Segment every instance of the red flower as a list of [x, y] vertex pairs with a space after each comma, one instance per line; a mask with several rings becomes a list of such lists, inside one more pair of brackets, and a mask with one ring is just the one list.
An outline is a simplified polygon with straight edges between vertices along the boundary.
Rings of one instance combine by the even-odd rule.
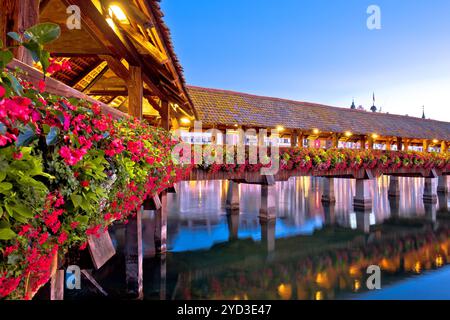
[[43, 93], [44, 92], [46, 88], [46, 84], [44, 80], [42, 79], [41, 79], [38, 84], [38, 86], [39, 92]]
[[16, 153], [13, 153], [13, 159], [17, 160], [21, 160], [23, 158], [23, 154], [20, 152]]
[[66, 232], [64, 231], [63, 231], [58, 238], [58, 243], [60, 244], [64, 244], [68, 238], [68, 236]]
[[80, 185], [85, 188], [89, 187], [89, 181], [85, 180], [81, 182], [80, 181]]
[[43, 245], [48, 239], [48, 233], [46, 232], [44, 233], [39, 237], [38, 241], [40, 245]]
[[72, 222], [70, 225], [71, 229], [76, 229], [80, 223], [76, 221]]
[[0, 98], [1, 98], [5, 95], [6, 91], [4, 88], [5, 87], [0, 86]]

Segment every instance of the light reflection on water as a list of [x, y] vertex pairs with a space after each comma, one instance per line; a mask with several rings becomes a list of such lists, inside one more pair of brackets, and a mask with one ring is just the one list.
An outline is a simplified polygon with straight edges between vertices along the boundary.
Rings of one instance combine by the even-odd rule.
[[[326, 225], [336, 225], [352, 229], [363, 229], [369, 225], [381, 224], [384, 220], [392, 216], [401, 217], [434, 217], [436, 209], [448, 207], [447, 201], [440, 199], [438, 204], [425, 206], [422, 199], [423, 191], [423, 179], [411, 178], [400, 178], [400, 198], [396, 202], [388, 198], [389, 177], [382, 177], [376, 180], [371, 186], [371, 193], [373, 200], [373, 211], [362, 216], [353, 210], [353, 199], [355, 192], [355, 182], [347, 179], [335, 179], [336, 205], [329, 208], [322, 205], [321, 199], [324, 179], [318, 178], [300, 177], [284, 182], [277, 182], [276, 189], [277, 217], [275, 227], [275, 238], [310, 234]], [[168, 249], [172, 252], [178, 252], [201, 249], [207, 249], [216, 243], [227, 241], [230, 237], [229, 226], [225, 204], [227, 185], [227, 181], [206, 181], [201, 182], [184, 182], [179, 185], [179, 194], [170, 196], [168, 203], [169, 217], [168, 228]], [[258, 216], [260, 205], [260, 186], [256, 185], [240, 184], [240, 208], [238, 227], [238, 239], [250, 238], [257, 241], [261, 239], [261, 230]]]

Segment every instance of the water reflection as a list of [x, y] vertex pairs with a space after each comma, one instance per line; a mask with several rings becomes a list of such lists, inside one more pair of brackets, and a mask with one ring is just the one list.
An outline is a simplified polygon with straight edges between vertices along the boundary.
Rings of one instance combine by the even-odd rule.
[[[335, 179], [336, 204], [327, 205], [321, 202], [323, 186], [326, 179], [302, 177], [283, 182], [277, 182], [276, 187], [277, 218], [275, 225], [275, 238], [310, 234], [326, 225], [334, 225], [368, 232], [370, 227], [381, 223], [390, 217], [405, 218], [428, 218], [435, 221], [437, 211], [448, 211], [448, 203], [446, 197], [440, 195], [438, 204], [424, 204], [422, 197], [423, 193], [424, 179], [412, 178], [399, 178], [400, 190], [400, 197], [388, 198], [389, 177], [382, 177], [372, 182], [371, 193], [373, 200], [373, 210], [369, 212], [355, 212], [353, 208], [353, 199], [355, 192], [355, 182], [347, 179]], [[169, 196], [169, 216], [168, 245], [169, 251], [176, 252], [209, 248], [216, 243], [223, 242], [237, 238], [241, 239], [250, 238], [257, 241], [261, 239], [261, 229], [259, 217], [261, 186], [240, 184], [240, 211], [238, 217], [228, 217], [225, 207], [227, 181], [213, 181], [209, 182], [183, 182], [180, 186], [178, 194]]]

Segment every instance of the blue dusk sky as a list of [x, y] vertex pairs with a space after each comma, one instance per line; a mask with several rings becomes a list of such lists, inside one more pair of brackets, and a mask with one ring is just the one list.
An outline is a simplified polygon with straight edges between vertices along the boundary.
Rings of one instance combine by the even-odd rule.
[[[213, 88], [218, 88], [289, 99], [320, 103], [343, 107], [349, 107], [354, 96], [356, 104], [369, 108], [372, 103], [372, 91], [376, 94], [377, 105], [385, 112], [421, 117], [423, 104], [428, 118], [450, 121], [450, 0], [279, 0], [162, 0], [162, 6], [166, 21], [171, 31], [176, 52], [183, 66], [188, 84]], [[371, 30], [367, 28], [368, 10], [369, 5], [377, 5], [381, 10], [381, 30]]]

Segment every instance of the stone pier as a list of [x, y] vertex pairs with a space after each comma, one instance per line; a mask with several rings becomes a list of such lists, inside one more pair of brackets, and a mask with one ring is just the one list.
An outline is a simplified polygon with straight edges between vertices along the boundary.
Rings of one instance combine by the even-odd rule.
[[276, 219], [276, 189], [274, 185], [261, 185], [261, 198], [260, 215], [260, 219], [263, 220], [272, 220]]
[[365, 233], [370, 233], [370, 217], [371, 211], [358, 211], [358, 209], [355, 213], [356, 215], [357, 229], [362, 231]]
[[334, 203], [325, 203], [324, 201], [323, 205], [324, 213], [324, 225], [327, 226], [331, 226], [335, 225], [336, 221], [335, 211], [335, 207], [336, 207]]
[[324, 178], [323, 191], [322, 198], [322, 202], [331, 204], [336, 202], [334, 187], [334, 178]]
[[372, 179], [356, 179], [356, 190], [354, 199], [353, 204], [354, 202], [354, 209], [358, 211], [372, 211], [372, 207], [371, 184], [374, 180]]
[[396, 198], [400, 197], [400, 192], [399, 177], [394, 176], [390, 176], [389, 186], [388, 193], [389, 198]]
[[448, 194], [449, 190], [448, 189], [447, 176], [439, 176], [438, 179], [438, 183], [437, 192], [440, 193]]
[[433, 186], [433, 178], [425, 178], [424, 185], [423, 199], [425, 203], [437, 203], [437, 195], [438, 194], [434, 193]]

